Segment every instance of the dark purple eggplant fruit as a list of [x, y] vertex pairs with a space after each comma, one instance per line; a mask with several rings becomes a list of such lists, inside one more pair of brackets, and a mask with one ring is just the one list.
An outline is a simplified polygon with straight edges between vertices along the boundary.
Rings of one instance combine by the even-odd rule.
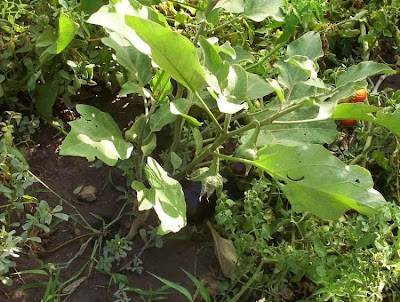
[[206, 195], [203, 195], [201, 199], [199, 199], [201, 191], [201, 182], [195, 182], [186, 180], [181, 183], [183, 190], [185, 198], [186, 204], [186, 212], [188, 225], [194, 225], [201, 224], [205, 220], [212, 217], [215, 211], [216, 201], [217, 198], [215, 193], [213, 194], [207, 199]]
[[239, 162], [230, 162], [229, 166], [233, 174], [234, 174], [238, 176], [244, 176], [246, 175], [246, 171], [247, 169], [246, 164]]

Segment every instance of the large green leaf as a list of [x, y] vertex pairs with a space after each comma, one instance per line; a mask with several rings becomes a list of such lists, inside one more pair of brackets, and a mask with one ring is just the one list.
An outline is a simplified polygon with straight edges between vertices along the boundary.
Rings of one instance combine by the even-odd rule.
[[[336, 123], [333, 121], [317, 121], [315, 122], [292, 124], [272, 124], [261, 127], [257, 142], [257, 147], [261, 147], [273, 144], [279, 144], [289, 146], [301, 146], [307, 144], [330, 144], [337, 138], [338, 134]], [[311, 119], [316, 116], [317, 112], [316, 108], [307, 107], [286, 115], [277, 121], [283, 122], [286, 121], [293, 121], [298, 120]], [[250, 130], [245, 133], [241, 139], [241, 140], [244, 145], [251, 137], [254, 131], [255, 130]], [[259, 117], [263, 119], [276, 112], [271, 110], [268, 115], [265, 114]]]
[[393, 112], [385, 112], [382, 108], [362, 103], [346, 103], [335, 106], [331, 116], [332, 119], [354, 119], [367, 121], [375, 123], [383, 126], [387, 128], [397, 135], [400, 135], [400, 110], [398, 109]]
[[96, 157], [108, 165], [113, 166], [117, 163], [118, 159], [126, 159], [130, 157], [133, 147], [130, 143], [124, 141], [122, 134], [118, 126], [109, 114], [101, 111], [89, 105], [77, 105], [76, 109], [81, 114], [82, 118], [78, 120], [70, 122], [71, 130], [61, 145], [60, 154], [85, 157], [90, 161], [94, 161]]
[[206, 85], [204, 70], [200, 64], [195, 46], [188, 39], [176, 32], [174, 32], [154, 22], [141, 18], [130, 16], [125, 16], [126, 24], [134, 29], [137, 34], [150, 48], [151, 56], [154, 62], [168, 73], [176, 80], [193, 91], [200, 89]]
[[346, 211], [352, 208], [364, 214], [371, 215], [375, 213], [375, 208], [386, 203], [382, 195], [373, 188], [373, 180], [367, 169], [353, 165], [346, 165], [320, 145], [310, 145], [291, 147], [280, 145], [270, 145], [258, 151], [257, 158], [252, 164], [262, 169], [281, 182], [283, 191], [295, 210], [300, 212], [308, 211], [324, 219], [338, 219]]
[[177, 232], [186, 225], [186, 204], [184, 194], [180, 183], [174, 179], [168, 176], [167, 172], [152, 158], [148, 157], [145, 169], [146, 176], [151, 188], [149, 189], [145, 188], [143, 184], [137, 181], [133, 182], [132, 187], [134, 189], [138, 192], [137, 196], [140, 210], [146, 210], [154, 208], [161, 222], [158, 230], [160, 234], [165, 234], [169, 232]]
[[48, 49], [48, 53], [49, 52], [53, 54], [58, 54], [64, 50], [69, 44], [73, 39], [79, 27], [77, 23], [76, 23], [68, 17], [65, 13], [61, 13], [58, 22], [58, 33], [56, 42]]
[[256, 22], [260, 22], [264, 20], [268, 17], [272, 17], [279, 20], [283, 17], [280, 12], [280, 7], [285, 4], [285, 0], [223, 0], [219, 1], [216, 7], [222, 7], [226, 12], [241, 14]]
[[282, 19], [282, 15], [279, 8], [285, 4], [285, 0], [244, 0], [244, 15], [253, 21], [260, 22], [264, 20], [268, 17], [271, 17], [278, 20]]
[[248, 78], [247, 97], [251, 100], [258, 99], [263, 97], [273, 92], [274, 92], [274, 90], [270, 84], [264, 80], [259, 76], [258, 75], [247, 72]]
[[285, 88], [292, 89], [296, 83], [301, 83], [305, 82], [309, 78], [306, 72], [302, 70], [302, 69], [287, 62], [281, 61], [280, 61], [276, 64], [279, 69], [279, 73], [278, 78], [279, 83], [283, 85]]
[[122, 36], [115, 32], [111, 32], [109, 37], [102, 38], [102, 41], [105, 45], [114, 49], [116, 53], [116, 58], [118, 63], [125, 67], [131, 74], [135, 76], [141, 86], [144, 86], [150, 82], [152, 76], [151, 65], [151, 61], [149, 57], [138, 50]]
[[337, 87], [341, 86], [346, 85], [350, 82], [354, 82], [359, 81], [371, 76], [378, 74], [392, 74], [397, 73], [386, 65], [381, 63], [378, 63], [370, 61], [365, 61], [353, 66], [349, 67], [348, 69], [337, 78]]
[[106, 5], [102, 7], [88, 19], [88, 23], [96, 24], [104, 27], [109, 30], [116, 32], [126, 39], [137, 49], [144, 53], [148, 54], [148, 47], [137, 35], [134, 30], [125, 23], [125, 15], [137, 16], [149, 19], [162, 25], [163, 26], [168, 26], [168, 24], [164, 17], [150, 8], [143, 6], [137, 2], [134, 2], [135, 6], [132, 6], [129, 0], [120, 0], [113, 4]]

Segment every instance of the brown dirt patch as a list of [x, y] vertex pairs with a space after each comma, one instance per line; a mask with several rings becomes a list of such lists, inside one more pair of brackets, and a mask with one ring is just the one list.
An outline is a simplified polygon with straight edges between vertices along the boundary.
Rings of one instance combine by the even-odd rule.
[[[105, 166], [98, 168], [84, 158], [60, 156], [58, 152], [63, 138], [53, 129], [44, 127], [36, 135], [34, 148], [30, 149], [29, 162], [32, 172], [56, 194], [45, 190], [44, 186], [38, 183], [34, 185], [35, 192], [26, 192], [40, 199], [44, 199], [53, 207], [60, 203], [60, 197], [72, 204], [81, 215], [96, 229], [101, 229], [103, 223], [92, 214], [98, 215], [108, 222], [117, 217], [125, 201], [118, 198], [122, 195], [109, 181], [110, 173], [116, 185], [125, 186], [125, 180], [116, 169]], [[199, 278], [216, 279], [220, 274], [217, 261], [213, 252], [211, 235], [203, 224], [195, 228], [187, 227], [178, 234], [187, 239], [169, 239], [165, 237], [163, 248], [153, 248], [146, 249], [140, 258], [143, 262], [143, 273], [139, 274], [127, 271], [118, 272], [127, 276], [130, 286], [146, 290], [159, 288], [163, 284], [147, 273], [149, 272], [184, 286], [193, 294], [195, 290], [194, 286], [181, 269], [182, 268]], [[71, 216], [69, 221], [61, 223], [57, 226], [48, 238], [43, 239], [41, 246], [45, 251], [50, 251], [71, 240], [72, 241], [61, 248], [48, 254], [39, 254], [39, 260], [45, 263], [65, 263], [74, 257], [89, 238], [81, 236], [91, 232], [72, 219], [77, 211], [62, 201], [63, 212]], [[92, 301], [114, 301], [113, 293], [118, 289], [117, 285], [110, 285], [110, 275], [91, 269], [88, 264], [80, 277], [87, 277], [66, 300], [67, 296], [63, 297], [61, 301], [79, 302]], [[14, 285], [10, 288], [2, 286], [3, 293], [0, 292], [0, 301], [31, 302], [41, 301], [45, 290], [43, 286], [12, 293], [18, 287], [42, 281], [47, 283], [48, 277], [28, 274], [13, 277]], [[130, 99], [115, 100], [110, 102], [110, 98], [99, 98], [86, 102], [108, 112], [119, 122], [121, 129], [126, 128], [141, 111], [141, 106]], [[70, 266], [61, 270], [59, 280], [65, 282], [90, 262], [94, 242], [99, 236], [95, 236], [87, 246], [84, 252], [74, 260]], [[97, 200], [92, 203], [80, 202], [72, 191], [80, 185], [97, 187]], [[40, 268], [39, 261], [25, 248], [24, 253], [17, 261], [16, 271]], [[103, 241], [111, 239], [118, 232], [122, 237], [127, 234], [131, 217], [127, 214], [111, 229]], [[131, 251], [126, 258], [130, 260], [143, 246], [143, 241], [138, 235], [134, 242]], [[172, 289], [168, 289], [169, 294], [164, 301], [187, 301], [187, 299]], [[133, 293], [128, 296], [134, 301], [143, 301], [139, 295]], [[130, 211], [132, 207], [126, 206], [126, 212]], [[8, 301], [5, 292], [10, 296]], [[98, 251], [95, 258], [99, 256]]]

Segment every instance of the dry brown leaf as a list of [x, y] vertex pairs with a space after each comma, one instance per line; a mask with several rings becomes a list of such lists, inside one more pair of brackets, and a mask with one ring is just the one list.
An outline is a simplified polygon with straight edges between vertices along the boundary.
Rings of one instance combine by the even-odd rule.
[[217, 257], [222, 271], [225, 277], [229, 277], [229, 276], [235, 267], [238, 261], [238, 257], [236, 249], [233, 244], [232, 241], [221, 237], [213, 227], [210, 222], [206, 222], [211, 231], [214, 240], [215, 248], [215, 253]]

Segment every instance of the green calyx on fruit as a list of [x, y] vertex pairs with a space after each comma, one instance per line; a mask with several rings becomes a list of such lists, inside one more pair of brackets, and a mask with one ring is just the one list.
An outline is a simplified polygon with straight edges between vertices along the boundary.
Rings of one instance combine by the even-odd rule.
[[[248, 141], [238, 147], [235, 152], [234, 157], [240, 158], [252, 161], [256, 160], [257, 152], [257, 141], [260, 130], [260, 126], [259, 122], [255, 119], [256, 127], [252, 135]], [[243, 164], [243, 163], [234, 162], [230, 164], [231, 171], [236, 175], [243, 176], [248, 174], [252, 166]], [[243, 172], [245, 166], [245, 174]]]
[[223, 177], [219, 174], [219, 157], [215, 156], [209, 168], [208, 167], [200, 168], [192, 173], [189, 177], [189, 181], [200, 181], [202, 186], [199, 198], [200, 200], [205, 193], [208, 200], [215, 191], [219, 195], [222, 191], [224, 181], [225, 181]]

